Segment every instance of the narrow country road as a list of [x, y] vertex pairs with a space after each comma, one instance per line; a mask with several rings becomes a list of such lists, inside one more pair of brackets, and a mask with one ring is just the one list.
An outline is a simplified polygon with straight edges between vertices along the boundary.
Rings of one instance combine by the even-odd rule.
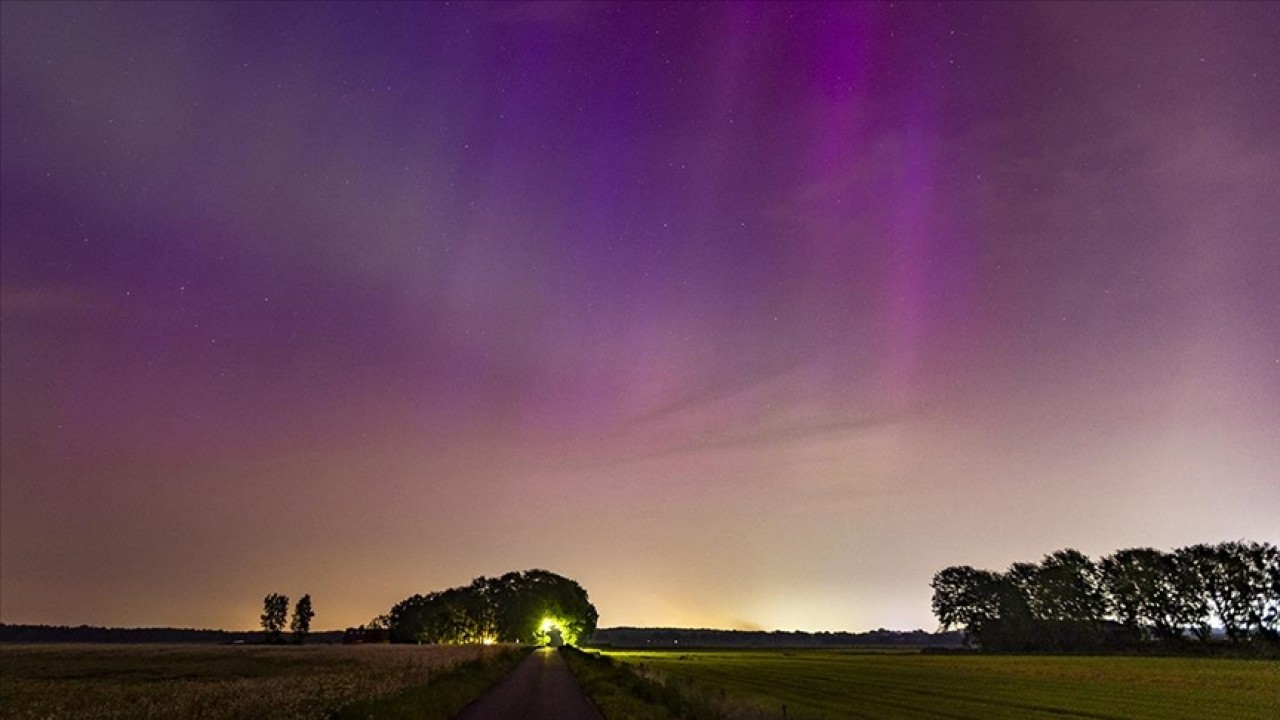
[[543, 648], [533, 652], [491, 690], [465, 709], [455, 720], [603, 720], [602, 716], [582, 690], [566, 664], [554, 648]]

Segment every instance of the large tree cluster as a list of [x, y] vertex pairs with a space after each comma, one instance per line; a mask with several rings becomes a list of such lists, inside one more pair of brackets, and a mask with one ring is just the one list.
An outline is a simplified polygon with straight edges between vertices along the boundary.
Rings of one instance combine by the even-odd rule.
[[513, 642], [542, 644], [562, 642], [573, 645], [589, 637], [595, 630], [598, 614], [584, 590], [576, 581], [542, 570], [511, 572], [496, 578], [478, 577], [469, 585], [407, 598], [394, 606], [387, 615], [386, 622], [393, 642], [456, 643]]
[[1210, 642], [1215, 623], [1232, 643], [1253, 639], [1280, 641], [1280, 551], [1270, 543], [1235, 541], [1213, 545], [1199, 544], [1167, 552], [1151, 548], [1120, 549], [1096, 562], [1077, 550], [1064, 549], [1045, 556], [1040, 563], [1015, 563], [1004, 573], [953, 565], [938, 572], [931, 581], [933, 610], [944, 629], [958, 628], [984, 649], [999, 651], [1074, 651], [1133, 645], [1152, 641], [1179, 642], [1193, 638]]

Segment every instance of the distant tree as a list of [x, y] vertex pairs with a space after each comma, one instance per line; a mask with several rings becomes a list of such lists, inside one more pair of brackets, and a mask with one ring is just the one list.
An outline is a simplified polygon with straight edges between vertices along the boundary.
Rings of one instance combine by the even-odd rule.
[[1042, 619], [1096, 624], [1102, 621], [1106, 612], [1106, 599], [1101, 587], [1098, 567], [1089, 557], [1075, 549], [1064, 549], [1045, 556], [1039, 567], [1034, 605], [1037, 615]]
[[[1025, 641], [1028, 647], [1041, 650], [1074, 651], [1087, 650], [1102, 645], [1103, 623], [1106, 610], [1105, 598], [1099, 586], [1097, 567], [1088, 557], [1076, 550], [1066, 548], [1045, 556], [1040, 564], [1014, 563], [1006, 576], [1023, 595], [1032, 620], [1022, 625], [1029, 634]], [[1017, 606], [1009, 604], [1011, 596], [1006, 599], [1006, 612], [1017, 613]]]
[[1274, 545], [1233, 541], [1214, 545], [1202, 544], [1189, 547], [1179, 552], [1197, 575], [1203, 600], [1222, 625], [1229, 641], [1241, 641], [1247, 638], [1251, 627], [1264, 628], [1270, 622], [1274, 628], [1274, 612], [1268, 610], [1268, 594], [1274, 599], [1279, 593], [1267, 591], [1273, 582], [1267, 568], [1268, 555], [1274, 556]]
[[1269, 543], [1260, 543], [1256, 556], [1261, 565], [1263, 573], [1261, 611], [1259, 617], [1263, 634], [1272, 641], [1280, 641], [1280, 549]]
[[304, 594], [296, 603], [290, 625], [290, 629], [296, 642], [300, 644], [304, 641], [311, 628], [311, 621], [315, 614], [312, 607], [312, 602], [309, 594]]
[[1020, 562], [1014, 562], [1002, 577], [1022, 594], [1026, 602], [1028, 612], [1035, 616], [1039, 616], [1040, 592], [1040, 568], [1036, 563]]
[[1018, 567], [1003, 575], [996, 574], [994, 582], [986, 588], [997, 610], [993, 616], [977, 619], [971, 629], [983, 649], [994, 651], [1023, 651], [1040, 649], [1047, 644], [1033, 615], [1023, 573], [1026, 568]]
[[1185, 630], [1200, 626], [1208, 608], [1197, 593], [1184, 591], [1198, 582], [1192, 567], [1177, 556], [1151, 548], [1132, 548], [1118, 551], [1104, 558], [1100, 565], [1105, 589], [1112, 611], [1121, 623], [1141, 634], [1150, 633], [1160, 640], [1172, 640], [1182, 637]]
[[1136, 635], [1142, 636], [1145, 602], [1154, 584], [1146, 577], [1144, 561], [1137, 550], [1128, 549], [1116, 552], [1103, 558], [1100, 564], [1101, 574], [1110, 612], [1118, 622], [1128, 628]]
[[1182, 602], [1193, 610], [1196, 616], [1190, 624], [1190, 629], [1201, 642], [1212, 642], [1213, 636], [1211, 623], [1213, 605], [1210, 590], [1211, 580], [1217, 569], [1211, 548], [1207, 555], [1202, 556], [1198, 549], [1203, 546], [1180, 547], [1174, 551], [1174, 560], [1176, 567], [1174, 582], [1179, 586], [1174, 589]]
[[1162, 553], [1162, 562], [1160, 566], [1164, 573], [1164, 592], [1153, 599], [1151, 606], [1153, 612], [1162, 616], [1154, 623], [1157, 628], [1166, 628], [1166, 639], [1181, 638], [1189, 630], [1202, 639], [1208, 636], [1209, 607], [1202, 588], [1202, 582], [1193, 562], [1183, 554], [1176, 551], [1171, 553]]
[[1271, 641], [1280, 640], [1280, 549], [1269, 543], [1250, 542], [1247, 547], [1247, 582], [1250, 587], [1249, 620], [1250, 627], [1262, 637]]
[[427, 616], [432, 607], [435, 593], [425, 596], [416, 594], [394, 605], [387, 614], [390, 640], [395, 643], [410, 643], [423, 642], [424, 628]]
[[961, 629], [966, 632], [965, 643], [970, 642], [972, 631], [982, 622], [999, 617], [999, 598], [995, 590], [1000, 578], [998, 574], [968, 566], [950, 566], [936, 573], [931, 583], [933, 591], [932, 608], [940, 623], [942, 630]]
[[285, 627], [289, 606], [289, 600], [287, 596], [275, 593], [271, 593], [264, 598], [264, 608], [260, 619], [262, 628], [266, 633], [269, 642], [280, 642], [282, 638], [282, 633]]

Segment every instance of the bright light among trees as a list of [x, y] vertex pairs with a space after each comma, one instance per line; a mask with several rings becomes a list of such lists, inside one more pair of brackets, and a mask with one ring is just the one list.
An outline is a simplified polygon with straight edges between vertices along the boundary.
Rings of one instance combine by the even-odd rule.
[[542, 570], [509, 573], [498, 578], [478, 578], [470, 585], [408, 598], [392, 608], [388, 615], [388, 625], [392, 642], [452, 644], [506, 642], [545, 645], [579, 644], [595, 631], [597, 614], [584, 589], [574, 581]]
[[555, 616], [544, 616], [540, 623], [536, 637], [538, 644], [556, 646], [565, 644], [572, 645], [578, 644], [579, 635], [571, 629], [571, 623]]

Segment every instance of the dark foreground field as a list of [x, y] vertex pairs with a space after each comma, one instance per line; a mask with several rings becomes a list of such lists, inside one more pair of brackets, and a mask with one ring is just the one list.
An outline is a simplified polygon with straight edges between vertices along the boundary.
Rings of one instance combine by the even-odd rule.
[[773, 651], [611, 652], [605, 654], [706, 700], [720, 715], [730, 717], [775, 717], [802, 718], [1061, 718], [1192, 720], [1211, 718], [1280, 719], [1280, 662], [1187, 658], [936, 655], [813, 650]]
[[[266, 718], [282, 720], [329, 717], [341, 708], [360, 707], [377, 698], [393, 699], [410, 688], [420, 688], [442, 678], [455, 666], [484, 657], [490, 659], [509, 650], [498, 646], [294, 646], [98, 645], [0, 645], [0, 718], [15, 720], [30, 718]], [[476, 696], [488, 688], [484, 685], [466, 690]], [[384, 705], [376, 705], [376, 714], [387, 716]]]
[[[615, 671], [571, 663], [608, 719], [689, 717], [740, 720], [784, 717], [793, 720], [852, 718], [1057, 718], [1131, 719], [1280, 718], [1280, 662], [1199, 658], [924, 655], [916, 653], [825, 650], [712, 651], [609, 652]], [[0, 645], [0, 718], [277, 718], [446, 718], [482, 694], [526, 654], [505, 648], [474, 646], [206, 646]], [[620, 662], [656, 684], [616, 668]]]

